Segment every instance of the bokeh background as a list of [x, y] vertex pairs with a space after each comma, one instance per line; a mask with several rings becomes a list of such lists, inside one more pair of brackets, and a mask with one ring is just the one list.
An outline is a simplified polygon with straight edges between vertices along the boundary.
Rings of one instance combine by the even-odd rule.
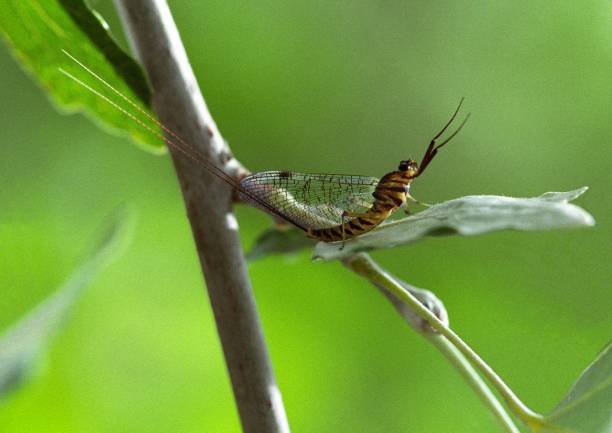
[[[453, 328], [489, 362], [527, 404], [543, 413], [553, 408], [579, 374], [611, 338], [612, 146], [612, 8], [607, 1], [572, 2], [524, 1], [508, 2], [322, 1], [214, 2], [170, 1], [205, 96], [218, 125], [240, 160], [253, 171], [273, 169], [382, 175], [408, 156], [418, 157], [464, 95], [473, 118], [412, 188], [416, 197], [431, 203], [470, 194], [534, 195], [589, 185], [590, 191], [577, 202], [593, 214], [598, 224], [590, 229], [528, 233], [505, 232], [474, 238], [441, 238], [372, 254], [384, 267], [415, 285], [433, 290], [447, 305]], [[138, 224], [130, 250], [89, 287], [65, 330], [61, 333], [32, 381], [0, 407], [1, 432], [238, 432], [240, 428], [209, 304], [203, 286], [188, 226], [169, 158], [149, 155], [122, 138], [107, 135], [82, 116], [60, 116], [2, 46], [0, 60], [0, 329], [4, 329], [57, 288], [86, 251], [97, 226], [116, 205], [130, 202], [138, 211]], [[337, 263], [312, 263], [306, 251], [293, 257], [271, 257], [251, 264], [249, 269], [274, 366], [293, 432], [500, 432], [492, 417], [449, 364], [427, 342], [410, 330], [378, 292]], [[271, 221], [257, 210], [237, 209], [243, 243], [247, 249]], [[110, 1], [92, 2], [122, 37]]]

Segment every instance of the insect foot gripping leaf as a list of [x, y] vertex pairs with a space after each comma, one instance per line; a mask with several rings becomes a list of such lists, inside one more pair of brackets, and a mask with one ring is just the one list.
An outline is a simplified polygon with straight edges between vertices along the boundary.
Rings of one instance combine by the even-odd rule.
[[415, 242], [429, 236], [435, 236], [455, 234], [467, 236], [482, 234], [493, 231], [510, 229], [524, 231], [546, 230], [560, 228], [593, 226], [595, 222], [593, 217], [581, 207], [568, 203], [584, 193], [588, 188], [584, 187], [570, 192], [549, 192], [533, 198], [517, 198], [487, 195], [475, 196], [467, 196], [437, 204], [415, 215], [382, 225], [378, 229], [357, 238], [346, 241], [345, 248], [340, 249], [337, 243], [327, 244], [319, 242], [315, 248], [314, 257], [326, 260], [339, 259], [350, 256], [358, 252], [392, 247]]

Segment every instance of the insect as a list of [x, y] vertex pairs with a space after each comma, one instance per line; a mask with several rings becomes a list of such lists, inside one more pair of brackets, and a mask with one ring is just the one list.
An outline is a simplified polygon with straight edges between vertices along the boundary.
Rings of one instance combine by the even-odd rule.
[[381, 178], [353, 175], [320, 174], [300, 173], [288, 171], [266, 171], [251, 174], [238, 181], [217, 166], [206, 159], [192, 146], [86, 66], [67, 52], [63, 51], [67, 56], [151, 122], [166, 132], [166, 136], [157, 131], [153, 126], [70, 73], [60, 68], [62, 73], [102, 99], [147, 130], [162, 139], [170, 146], [183, 153], [237, 190], [241, 199], [275, 215], [304, 231], [308, 237], [326, 242], [345, 241], [373, 230], [399, 208], [406, 208], [407, 199], [417, 202], [410, 194], [411, 182], [422, 174], [442, 147], [458, 134], [469, 118], [470, 114], [466, 116], [457, 129], [438, 145], [437, 141], [453, 122], [459, 112], [463, 102], [463, 97], [450, 119], [430, 142], [420, 163], [410, 159], [401, 161], [397, 169], [386, 174]]

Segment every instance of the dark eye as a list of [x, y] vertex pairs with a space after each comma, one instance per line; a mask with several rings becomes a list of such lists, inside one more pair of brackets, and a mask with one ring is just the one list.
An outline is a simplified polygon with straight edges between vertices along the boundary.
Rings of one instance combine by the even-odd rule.
[[402, 161], [399, 166], [399, 170], [401, 171], [405, 171], [408, 170], [408, 162], [406, 161]]

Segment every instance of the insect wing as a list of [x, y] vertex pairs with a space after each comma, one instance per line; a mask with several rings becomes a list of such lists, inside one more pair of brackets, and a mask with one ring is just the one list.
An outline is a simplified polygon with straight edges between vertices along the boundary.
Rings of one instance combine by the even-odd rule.
[[303, 229], [311, 228], [316, 229], [331, 227], [342, 223], [344, 212], [359, 213], [366, 211], [375, 200], [372, 195], [378, 183], [378, 178], [353, 175], [335, 175], [298, 173], [283, 171], [267, 171], [253, 174], [243, 179], [240, 184], [243, 199], [265, 210], [268, 206], [288, 221]]

